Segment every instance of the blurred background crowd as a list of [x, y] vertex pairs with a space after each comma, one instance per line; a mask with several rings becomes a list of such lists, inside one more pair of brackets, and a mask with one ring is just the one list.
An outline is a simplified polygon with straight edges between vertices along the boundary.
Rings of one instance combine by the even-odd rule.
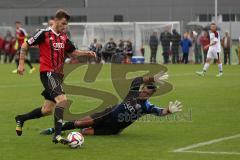
[[[1, 8], [0, 13], [0, 53], [1, 63], [13, 63], [18, 47], [17, 38], [14, 23], [16, 21], [21, 21], [27, 32], [26, 38], [33, 35], [37, 28], [44, 28], [43, 23], [48, 21], [58, 8], [63, 8], [71, 13], [71, 17], [70, 22], [76, 24], [69, 27], [73, 42], [81, 49], [87, 49], [96, 51], [98, 55], [98, 59], [86, 59], [77, 57], [69, 57], [66, 62], [73, 63], [83, 62], [96, 63], [132, 63], [136, 56], [143, 56], [139, 62], [151, 63], [180, 64], [193, 64], [204, 63], [207, 51], [203, 46], [209, 43], [208, 26], [213, 21], [218, 22], [219, 30], [221, 36], [222, 50], [220, 54], [224, 64], [239, 64], [239, 58], [240, 14], [239, 9], [240, 1], [234, 0], [210, 0], [172, 0], [168, 1], [164, 0], [153, 0], [149, 1], [143, 0], [124, 0], [120, 1], [106, 0], [102, 1], [96, 0], [59, 0], [57, 4], [55, 1], [45, 0], [32, 1], [26, 0], [19, 1], [15, 0], [2, 0], [0, 3]], [[38, 62], [38, 47], [30, 48], [29, 59], [32, 62]], [[172, 24], [170, 28], [164, 26], [168, 23]], [[83, 25], [75, 25], [80, 22]], [[121, 22], [123, 25], [116, 25]], [[142, 23], [136, 24], [139, 22], [146, 22]], [[104, 25], [106, 22], [108, 26]]]
[[[153, 31], [148, 39], [148, 44], [143, 45], [137, 50], [140, 50], [140, 54], [138, 54], [138, 58], [143, 58], [141, 62], [144, 62], [144, 59], [149, 59], [149, 61], [145, 61], [145, 63], [159, 63], [170, 64], [168, 63], [177, 64], [200, 64], [205, 62], [208, 49], [203, 47], [210, 43], [209, 34], [209, 30], [208, 26], [200, 29], [196, 27], [191, 27], [181, 34], [175, 29], [170, 29], [169, 27], [165, 27], [164, 31], [161, 32], [157, 31]], [[137, 54], [135, 53], [136, 49], [133, 43], [130, 39], [124, 39], [116, 40], [112, 36], [109, 40], [104, 43], [100, 43], [98, 39], [94, 38], [91, 43], [87, 44], [88, 46], [88, 50], [94, 51], [98, 54], [96, 59], [90, 58], [84, 60], [78, 57], [67, 57], [66, 62], [71, 63], [85, 62], [90, 63], [124, 63], [128, 64], [132, 63], [132, 58]], [[1, 34], [5, 36], [0, 36], [0, 63], [13, 63], [16, 56], [17, 55], [17, 51], [20, 47], [18, 41], [19, 36], [16, 34], [20, 28], [24, 32], [23, 37], [26, 41], [31, 34], [26, 33], [21, 23], [18, 22], [20, 26], [16, 25], [15, 32], [9, 30], [5, 30], [5, 33]], [[221, 52], [224, 64], [232, 64], [231, 60], [233, 55], [238, 58], [237, 62], [239, 65], [240, 59], [240, 37], [238, 42], [233, 40], [230, 36], [229, 31], [224, 31], [224, 32], [219, 29], [222, 34], [221, 40], [222, 52]], [[29, 57], [31, 62], [38, 62], [38, 50], [37, 46], [32, 48], [31, 48]], [[51, 19], [48, 24], [49, 26], [53, 25]], [[71, 37], [70, 31], [67, 31], [69, 36]], [[157, 59], [161, 59], [161, 61], [157, 61]]]

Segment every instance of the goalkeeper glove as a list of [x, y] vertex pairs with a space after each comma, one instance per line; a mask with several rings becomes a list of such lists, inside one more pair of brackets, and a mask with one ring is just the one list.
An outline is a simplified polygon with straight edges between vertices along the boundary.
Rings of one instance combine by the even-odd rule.
[[163, 84], [165, 80], [166, 81], [168, 79], [168, 75], [167, 72], [162, 72], [164, 71], [160, 72], [152, 77], [154, 77], [154, 82], [158, 84]]
[[168, 111], [171, 113], [179, 112], [182, 111], [182, 107], [183, 107], [181, 103], [182, 102], [180, 102], [176, 100], [175, 102], [169, 102]]

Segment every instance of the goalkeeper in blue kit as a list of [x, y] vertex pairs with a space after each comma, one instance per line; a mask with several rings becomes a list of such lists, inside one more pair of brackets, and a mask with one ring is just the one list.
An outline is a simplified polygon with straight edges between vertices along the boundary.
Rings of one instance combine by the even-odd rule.
[[[167, 73], [161, 72], [153, 76], [138, 77], [133, 80], [131, 84], [130, 89], [125, 99], [121, 103], [111, 107], [109, 107], [102, 111], [72, 122], [67, 122], [62, 126], [62, 130], [69, 130], [73, 129], [80, 128], [83, 135], [110, 135], [119, 134], [121, 131], [129, 126], [138, 119], [143, 116], [147, 114], [152, 114], [158, 116], [163, 116], [177, 112], [182, 111], [182, 107], [181, 102], [176, 101], [174, 102], [170, 102], [168, 107], [164, 108], [158, 107], [150, 103], [149, 98], [155, 93], [157, 88], [156, 84], [164, 82], [168, 77]], [[54, 133], [54, 128], [50, 128], [43, 130], [40, 134], [46, 135]]]

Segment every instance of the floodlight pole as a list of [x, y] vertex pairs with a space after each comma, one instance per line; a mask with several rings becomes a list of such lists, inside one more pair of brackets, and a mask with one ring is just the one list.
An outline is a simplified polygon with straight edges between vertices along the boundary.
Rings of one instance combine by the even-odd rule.
[[215, 0], [215, 22], [217, 25], [218, 21], [218, 0]]
[[88, 8], [88, 0], [84, 0], [84, 8]]

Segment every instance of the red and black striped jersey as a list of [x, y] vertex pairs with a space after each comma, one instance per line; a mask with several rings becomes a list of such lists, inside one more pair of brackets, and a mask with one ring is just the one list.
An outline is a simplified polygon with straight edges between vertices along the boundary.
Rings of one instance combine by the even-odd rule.
[[27, 37], [27, 33], [25, 29], [21, 28], [17, 28], [19, 29], [16, 29], [16, 35], [18, 44], [18, 48], [20, 48], [22, 44], [23, 44], [26, 37]]
[[56, 33], [53, 29], [49, 27], [50, 28], [39, 30], [35, 35], [30, 38], [27, 42], [29, 46], [37, 45], [39, 46], [40, 54], [40, 72], [46, 72], [44, 71], [50, 72], [59, 73], [63, 74], [63, 69], [65, 57], [65, 53], [72, 53], [76, 48], [65, 33]]

